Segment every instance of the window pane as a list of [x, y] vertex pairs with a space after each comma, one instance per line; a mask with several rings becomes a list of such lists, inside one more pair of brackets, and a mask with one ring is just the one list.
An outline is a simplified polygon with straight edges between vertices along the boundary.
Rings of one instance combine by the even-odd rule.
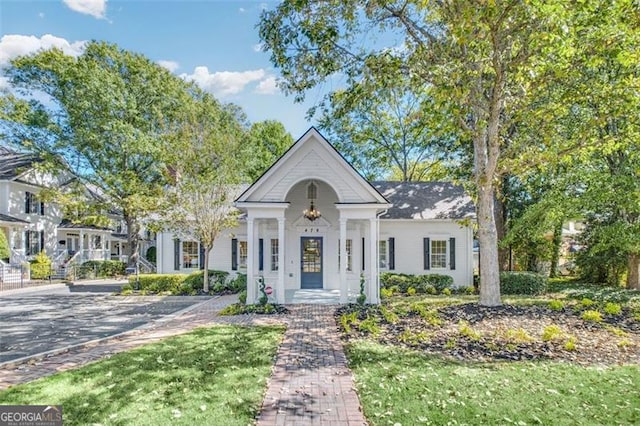
[[382, 269], [386, 269], [388, 266], [387, 245], [387, 241], [385, 240], [380, 240], [379, 243], [379, 268]]
[[247, 241], [238, 241], [238, 265], [241, 267], [245, 267], [246, 269], [247, 259]]
[[442, 269], [446, 268], [446, 260], [447, 252], [446, 254], [447, 244], [446, 240], [431, 240], [431, 267], [435, 269]]
[[182, 244], [183, 257], [183, 261], [182, 268], [197, 268], [199, 255], [198, 248], [198, 243], [194, 241], [184, 241]]
[[278, 239], [271, 239], [271, 270], [273, 271], [277, 271], [278, 269], [279, 257], [278, 259], [279, 253], [279, 243]]
[[[352, 240], [347, 238], [346, 242], [347, 264], [347, 271], [352, 271]], [[338, 241], [338, 268], [340, 271], [341, 262], [340, 241], [339, 239]]]

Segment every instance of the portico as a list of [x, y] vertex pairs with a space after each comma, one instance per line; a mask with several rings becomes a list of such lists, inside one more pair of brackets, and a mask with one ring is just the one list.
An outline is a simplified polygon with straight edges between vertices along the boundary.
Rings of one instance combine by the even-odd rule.
[[236, 207], [246, 213], [246, 250], [247, 304], [254, 303], [259, 297], [257, 283], [259, 277], [271, 288], [278, 303], [285, 303], [285, 291], [301, 289], [339, 290], [341, 303], [347, 303], [350, 294], [357, 295], [360, 290], [360, 280], [364, 280], [367, 303], [378, 303], [378, 215], [389, 207], [387, 200], [348, 163], [313, 127], [289, 149], [285, 154], [236, 200]]

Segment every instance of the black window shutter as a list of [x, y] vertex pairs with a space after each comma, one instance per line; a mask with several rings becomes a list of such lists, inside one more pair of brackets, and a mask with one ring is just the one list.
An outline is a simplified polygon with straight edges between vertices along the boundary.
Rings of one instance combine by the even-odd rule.
[[174, 239], [174, 270], [180, 270], [180, 239]]
[[30, 213], [31, 201], [30, 192], [26, 191], [28, 192], [25, 192], [25, 213]]
[[456, 269], [455, 256], [455, 238], [450, 238], [449, 241], [449, 248], [450, 254], [449, 252], [450, 262], [450, 267], [451, 271]]
[[44, 216], [44, 202], [40, 202], [40, 215], [43, 216]]
[[389, 255], [389, 270], [394, 270], [395, 268], [395, 238], [392, 237], [388, 239]]
[[362, 241], [362, 249], [361, 253], [362, 259], [362, 271], [364, 271], [366, 262], [365, 261], [365, 239], [363, 236]]
[[231, 253], [231, 267], [233, 271], [238, 270], [238, 240], [234, 238], [233, 240], [232, 238]]
[[205, 249], [203, 244], [201, 242], [199, 245], [199, 266], [200, 270], [204, 270], [205, 266]]
[[31, 255], [31, 238], [30, 231], [25, 231], [24, 236], [25, 234], [25, 240], [24, 238], [25, 244], [25, 252], [27, 255]]
[[38, 253], [45, 250], [45, 240], [44, 231], [40, 231], [40, 247]]
[[430, 267], [430, 238], [423, 238], [423, 242], [424, 260], [424, 269], [429, 271]]
[[261, 237], [259, 240], [259, 269], [261, 272], [264, 268], [264, 241]]

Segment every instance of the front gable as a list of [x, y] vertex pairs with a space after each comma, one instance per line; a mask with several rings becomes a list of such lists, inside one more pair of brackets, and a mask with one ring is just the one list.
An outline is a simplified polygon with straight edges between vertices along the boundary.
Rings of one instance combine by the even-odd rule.
[[240, 203], [247, 202], [284, 202], [291, 188], [300, 181], [309, 180], [316, 180], [324, 182], [334, 189], [340, 203], [351, 203], [358, 204], [363, 203], [387, 204], [386, 199], [345, 160], [338, 152], [313, 126], [295, 143], [255, 182], [235, 201]]

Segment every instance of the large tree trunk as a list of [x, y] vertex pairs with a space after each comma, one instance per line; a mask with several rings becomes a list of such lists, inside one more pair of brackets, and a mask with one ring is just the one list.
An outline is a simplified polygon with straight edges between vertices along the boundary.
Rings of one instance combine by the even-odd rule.
[[628, 267], [627, 284], [627, 288], [630, 289], [640, 290], [640, 253], [630, 253], [628, 257]]
[[134, 218], [130, 216], [125, 212], [124, 216], [127, 227], [127, 239], [129, 247], [128, 267], [137, 267], [139, 257], [140, 243], [140, 225], [138, 221]]
[[478, 204], [477, 208], [478, 220], [478, 236], [481, 253], [480, 260], [480, 297], [479, 304], [486, 306], [501, 306], [499, 275], [497, 240], [494, 211], [494, 196], [492, 186], [488, 182], [485, 186], [478, 186]]

